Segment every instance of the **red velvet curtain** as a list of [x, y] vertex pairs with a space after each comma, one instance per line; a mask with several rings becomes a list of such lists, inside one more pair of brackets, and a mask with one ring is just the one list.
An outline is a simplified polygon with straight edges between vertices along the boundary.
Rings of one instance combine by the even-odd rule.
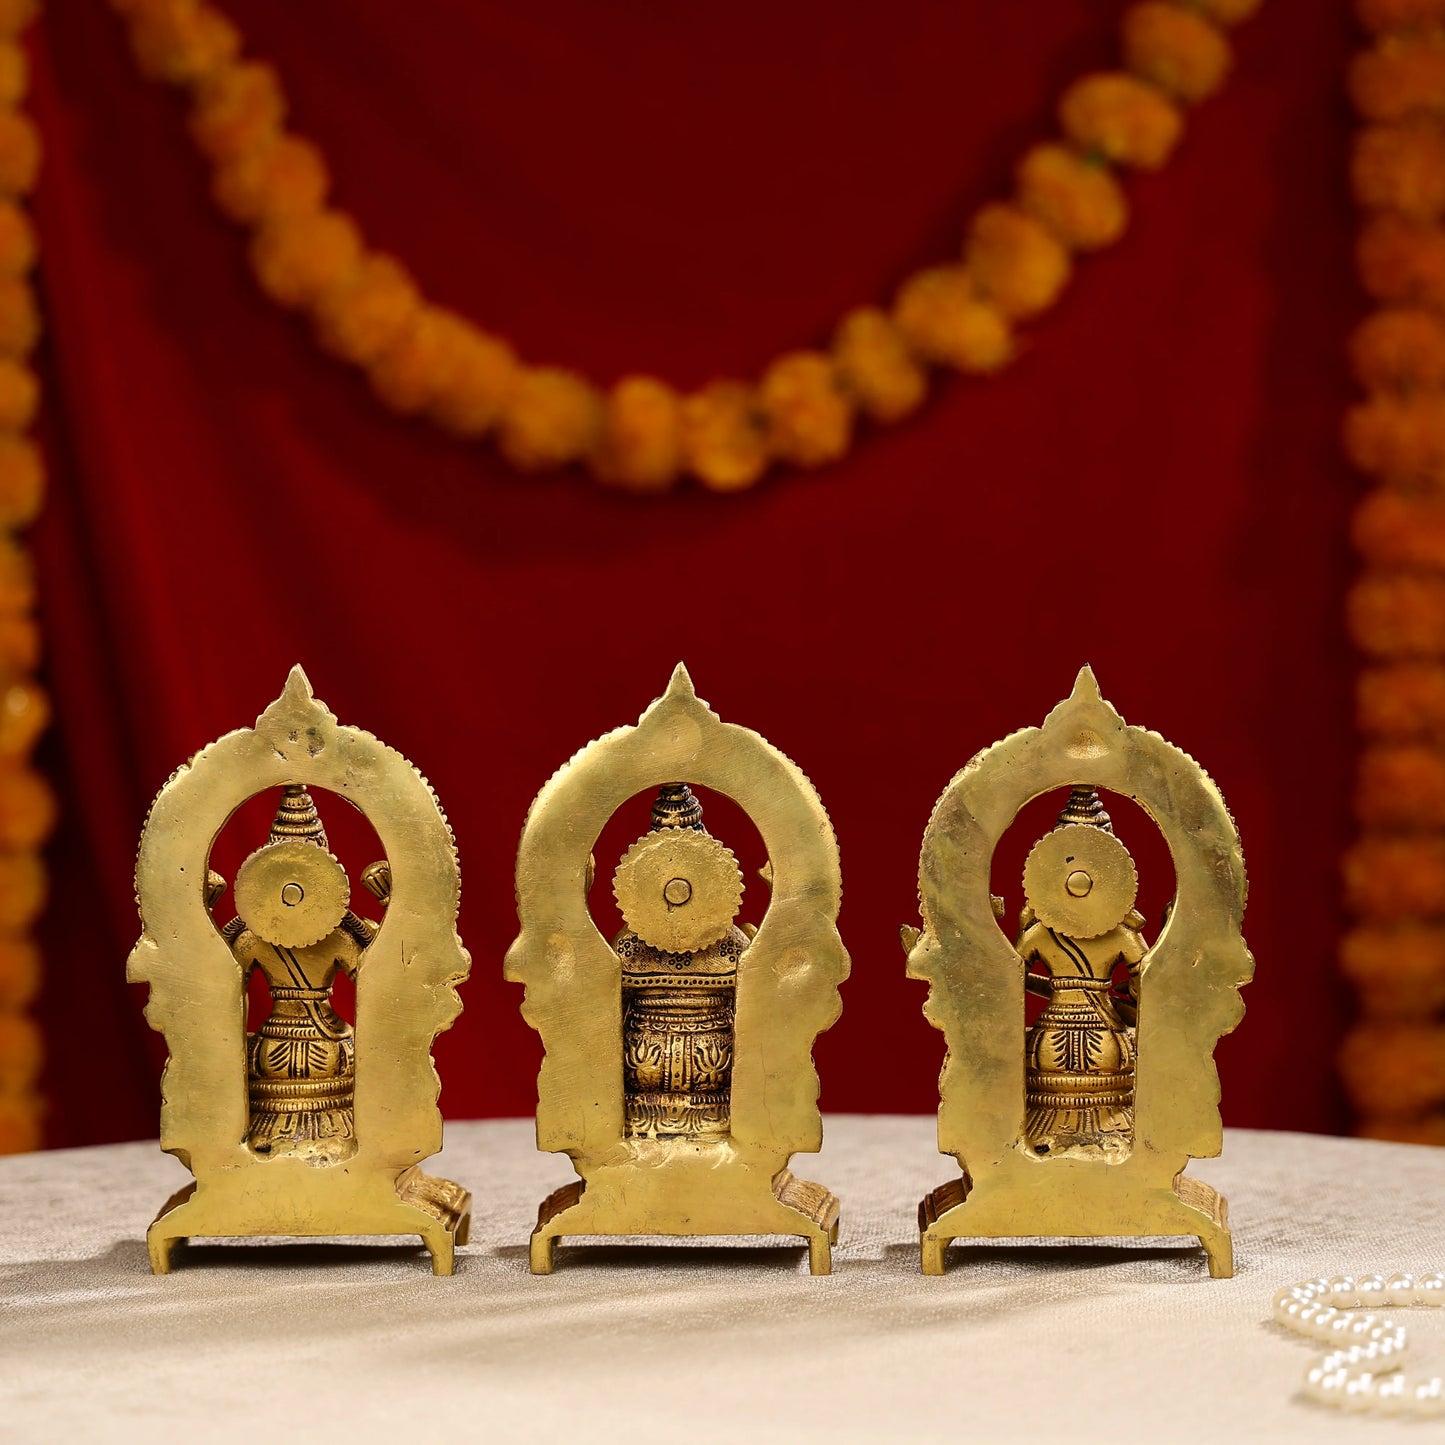
[[[47, 417], [55, 479], [37, 541], [57, 724], [47, 752], [66, 795], [47, 932], [50, 1139], [78, 1143], [155, 1133], [159, 1048], [122, 973], [137, 927], [130, 872], [145, 806], [173, 768], [212, 737], [255, 718], [299, 660], [333, 711], [397, 746], [428, 772], [455, 824], [464, 868], [462, 932], [475, 958], [462, 1018], [437, 1049], [450, 1116], [529, 1113], [539, 1050], [500, 967], [514, 927], [511, 862], [524, 811], [539, 785], [586, 740], [637, 716], [681, 657], [720, 715], [756, 728], [800, 763], [832, 812], [844, 859], [843, 934], [855, 961], [841, 1020], [816, 1049], [827, 1110], [930, 1110], [943, 1040], [922, 1018], [923, 986], [905, 980], [896, 925], [916, 919], [917, 847], [935, 797], [978, 747], [1042, 718], [1088, 660], [1125, 718], [1157, 729], [1207, 766], [1240, 821], [1254, 889], [1245, 927], [1259, 963], [1243, 1026], [1219, 1050], [1227, 1123], [1319, 1129], [1342, 1123], [1331, 1067], [1343, 1009], [1333, 972], [1350, 755], [1349, 659], [1339, 618], [1351, 482], [1336, 452], [1352, 291], [1341, 71], [1351, 32], [1345, 4], [1274, 0], [1237, 35], [1237, 74], [1224, 94], [1200, 107], [1171, 166], [1131, 184], [1132, 224], [1123, 243], [1083, 264], [1063, 303], [1029, 331], [1025, 354], [996, 380], [945, 382], [923, 414], [817, 474], [780, 474], [747, 495], [630, 501], [573, 474], [520, 479], [491, 455], [390, 416], [249, 280], [242, 237], [216, 214], [176, 97], [140, 79], [117, 20], [99, 0], [48, 7], [34, 101], [48, 149], [39, 207], [49, 325]], [[885, 297], [912, 267], [954, 255], [969, 211], [1004, 190], [1022, 148], [1053, 131], [1052, 106], [1068, 78], [1113, 61], [1118, 6], [1089, 0], [677, 5], [249, 0], [229, 6], [255, 53], [282, 70], [296, 128], [323, 145], [343, 204], [441, 300], [513, 339], [531, 360], [575, 365], [604, 382], [638, 369], [690, 386], [821, 340], [849, 305]]]

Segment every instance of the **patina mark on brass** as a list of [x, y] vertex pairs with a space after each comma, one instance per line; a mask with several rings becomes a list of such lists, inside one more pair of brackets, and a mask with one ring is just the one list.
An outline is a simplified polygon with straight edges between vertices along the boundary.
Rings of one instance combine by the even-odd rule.
[[[903, 929], [909, 975], [930, 984], [924, 1015], [945, 1034], [947, 1050], [940, 1081], [939, 1149], [956, 1157], [963, 1174], [929, 1194], [920, 1206], [922, 1268], [941, 1275], [948, 1241], [961, 1237], [1197, 1236], [1216, 1278], [1232, 1275], [1232, 1245], [1224, 1197], [1184, 1172], [1188, 1159], [1218, 1155], [1222, 1140], [1214, 1046], [1243, 1016], [1240, 990], [1253, 976], [1253, 959], [1240, 932], [1248, 887], [1239, 835], [1218, 789], [1195, 761], [1154, 733], [1129, 725], [1104, 701], [1088, 667], [1041, 727], [1018, 732], [976, 755], [944, 790], [925, 832], [920, 863], [921, 929]], [[1177, 892], [1151, 947], [1137, 910], [1135, 866], [1097, 794], [1100, 788], [1135, 800], [1161, 830], [1173, 860]], [[1013, 943], [1000, 929], [1002, 901], [989, 895], [994, 848], [1021, 808], [1034, 797], [1065, 787], [1074, 790], [1054, 829], [1035, 845], [1023, 872], [1026, 905]], [[1030, 1029], [1023, 1027], [1027, 987], [1051, 1000]]]
[[[441, 1147], [440, 1084], [429, 1053], [434, 1039], [461, 1011], [456, 989], [471, 965], [455, 929], [460, 876], [451, 830], [428, 783], [404, 757], [359, 729], [339, 725], [296, 667], [281, 695], [250, 728], [232, 732], [195, 755], [160, 789], [142, 832], [135, 878], [143, 931], [126, 965], [129, 980], [151, 985], [146, 1018], [166, 1037], [169, 1055], [162, 1083], [161, 1146], [188, 1166], [196, 1180], [169, 1200], [147, 1233], [152, 1269], [165, 1274], [176, 1242], [198, 1237], [373, 1235], [420, 1235], [438, 1274], [449, 1274], [470, 1222], [470, 1194], [455, 1183], [423, 1174], [418, 1164]], [[312, 789], [335, 793], [357, 807], [373, 825], [387, 855], [364, 870], [360, 879], [385, 910], [380, 924], [352, 912], [349, 879], [330, 849]], [[281, 802], [267, 842], [242, 864], [234, 884], [236, 916], [222, 928], [211, 913], [227, 885], [209, 866], [210, 851], [227, 820], [250, 796], [280, 787]], [[253, 1035], [245, 1034], [245, 978], [257, 968], [271, 988], [271, 1013]], [[331, 985], [340, 969], [356, 978], [355, 1030], [331, 1008]]]
[[[839, 1205], [830, 1191], [791, 1175], [789, 1156], [822, 1145], [811, 1044], [837, 1018], [849, 961], [835, 926], [841, 893], [837, 847], [826, 812], [804, 773], [754, 731], [721, 721], [697, 696], [681, 664], [666, 691], [638, 721], [588, 744], [545, 785], [529, 811], [516, 862], [520, 933], [507, 955], [506, 975], [527, 986], [522, 1015], [541, 1034], [546, 1052], [538, 1082], [537, 1145], [570, 1155], [581, 1178], [543, 1200], [530, 1246], [533, 1272], [550, 1273], [557, 1239], [569, 1235], [800, 1235], [808, 1241], [813, 1274], [829, 1273]], [[745, 886], [732, 852], [708, 832], [691, 783], [736, 800], [758, 827], [770, 860], [761, 877], [771, 894], [760, 927], [738, 922]], [[654, 795], [650, 830], [625, 852], [612, 883], [626, 927], [611, 945], [599, 932], [588, 908], [595, 842], [612, 813], [640, 792]]]

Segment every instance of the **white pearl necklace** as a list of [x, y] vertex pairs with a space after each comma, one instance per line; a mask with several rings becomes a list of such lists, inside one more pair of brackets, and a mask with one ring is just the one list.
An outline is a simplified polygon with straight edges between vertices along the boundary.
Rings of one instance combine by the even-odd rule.
[[1437, 1375], [1411, 1383], [1400, 1370], [1408, 1350], [1406, 1329], [1373, 1314], [1350, 1313], [1359, 1307], [1368, 1310], [1389, 1306], [1445, 1306], [1445, 1272], [1414, 1276], [1403, 1273], [1319, 1278], [1280, 1290], [1273, 1301], [1273, 1317], [1279, 1324], [1308, 1338], [1323, 1341], [1333, 1348], [1315, 1359], [1307, 1375], [1303, 1393], [1312, 1401], [1353, 1412], [1372, 1410], [1391, 1415], [1445, 1416], [1445, 1382]]

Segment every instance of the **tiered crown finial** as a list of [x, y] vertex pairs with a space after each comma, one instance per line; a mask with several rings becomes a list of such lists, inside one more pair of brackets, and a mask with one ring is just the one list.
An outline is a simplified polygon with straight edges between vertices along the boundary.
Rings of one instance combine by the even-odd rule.
[[653, 830], [668, 828], [683, 828], [703, 832], [701, 804], [685, 782], [663, 784], [652, 807], [651, 816], [651, 826]]
[[1109, 833], [1113, 832], [1111, 817], [1105, 809], [1096, 789], [1092, 786], [1075, 786], [1066, 805], [1059, 815], [1056, 825], [1087, 824], [1098, 827]]
[[287, 785], [270, 831], [269, 842], [274, 843], [298, 840], [312, 842], [324, 850], [329, 851], [329, 842], [314, 802], [306, 788], [301, 785]]

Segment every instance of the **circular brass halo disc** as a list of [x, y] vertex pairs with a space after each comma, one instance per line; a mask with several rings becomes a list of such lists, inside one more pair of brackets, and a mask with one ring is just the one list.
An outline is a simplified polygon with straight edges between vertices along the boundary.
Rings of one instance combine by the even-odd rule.
[[691, 953], [722, 940], [739, 910], [744, 887], [741, 871], [732, 852], [710, 835], [686, 829], [664, 829], [649, 833], [633, 844], [621, 861], [614, 876], [614, 894], [627, 926], [643, 943], [667, 953]]
[[[1117, 837], [1089, 824], [1069, 824], [1046, 835], [1032, 849], [1025, 863], [1023, 881], [1026, 899], [1039, 921], [1049, 928], [1074, 938], [1100, 937], [1118, 925], [1130, 911], [1137, 896], [1137, 875], [1131, 855]], [[1086, 875], [1088, 887], [1079, 876]]]
[[286, 948], [306, 947], [319, 942], [339, 926], [349, 905], [349, 881], [338, 859], [308, 841], [298, 840], [265, 845], [247, 858], [238, 871], [234, 887], [236, 910], [248, 928], [267, 943]]

